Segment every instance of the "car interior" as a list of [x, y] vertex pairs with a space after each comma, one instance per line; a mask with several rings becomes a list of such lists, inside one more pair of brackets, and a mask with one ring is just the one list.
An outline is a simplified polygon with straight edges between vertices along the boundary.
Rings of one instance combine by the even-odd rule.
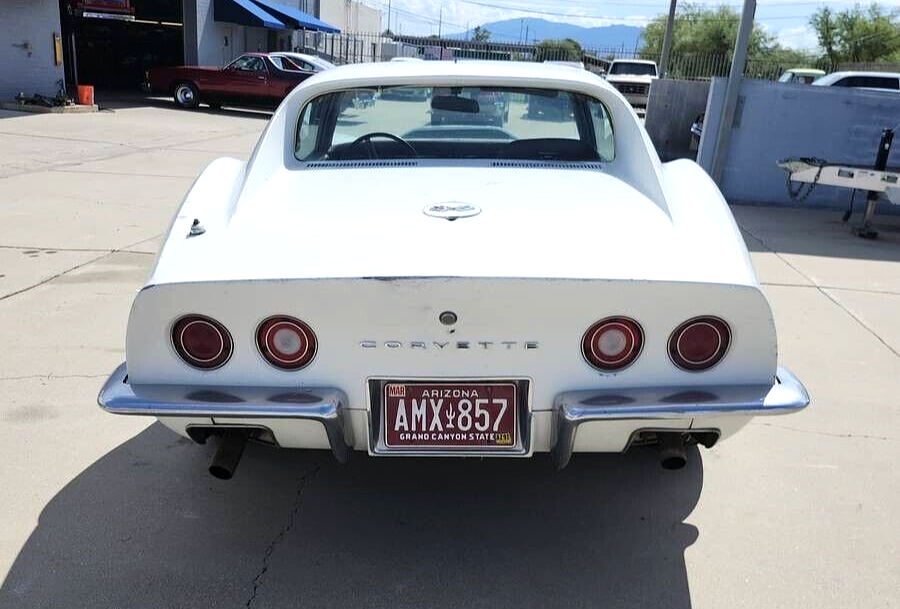
[[[300, 121], [296, 151], [297, 159], [304, 161], [345, 161], [403, 159], [496, 159], [575, 162], [612, 161], [612, 131], [606, 110], [600, 103], [578, 94], [564, 94], [571, 99], [571, 110], [555, 119], [542, 119], [530, 122], [523, 117], [517, 125], [517, 134], [500, 127], [472, 123], [471, 116], [484, 110], [472, 95], [453, 94], [445, 89], [435, 90], [429, 101], [430, 113], [438, 112], [457, 117], [448, 124], [432, 125], [426, 124], [395, 132], [389, 126], [394, 118], [383, 112], [382, 120], [360, 125], [361, 121], [348, 118], [343, 112], [352, 106], [348, 99], [349, 94], [324, 96], [308, 104]], [[337, 133], [347, 124], [364, 131], [358, 136]], [[607, 140], [598, 144], [597, 123], [603, 123], [608, 133]], [[572, 133], [572, 137], [553, 137], [554, 131]], [[553, 97], [543, 92], [532, 97], [544, 104], [543, 97]], [[598, 150], [610, 150], [606, 159]], [[554, 124], [566, 125], [568, 129], [554, 128]], [[530, 124], [541, 128], [528, 129]], [[524, 110], [526, 102], [519, 107]]]

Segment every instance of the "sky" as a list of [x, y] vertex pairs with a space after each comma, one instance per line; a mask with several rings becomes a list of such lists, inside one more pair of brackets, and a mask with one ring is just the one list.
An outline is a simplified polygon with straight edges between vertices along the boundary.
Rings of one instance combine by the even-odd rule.
[[[655, 16], [668, 11], [668, 0], [520, 0], [363, 0], [363, 3], [381, 10], [386, 26], [388, 3], [391, 7], [391, 30], [410, 34], [437, 34], [440, 28], [442, 34], [458, 33], [483, 23], [521, 17], [533, 17], [591, 27], [615, 24], [642, 26]], [[856, 2], [839, 0], [757, 0], [756, 21], [784, 45], [800, 49], [816, 49], [816, 36], [808, 24], [809, 18], [820, 6], [826, 5], [837, 11], [852, 7]], [[724, 4], [732, 5], [740, 12], [741, 0], [701, 1], [695, 3], [717, 6]], [[900, 0], [880, 0], [881, 6], [900, 8]]]

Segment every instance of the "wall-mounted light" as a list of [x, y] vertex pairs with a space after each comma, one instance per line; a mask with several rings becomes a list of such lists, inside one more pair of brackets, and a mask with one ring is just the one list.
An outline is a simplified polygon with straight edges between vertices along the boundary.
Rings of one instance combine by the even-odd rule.
[[55, 31], [53, 34], [54, 62], [57, 67], [63, 63], [63, 51], [61, 35]]

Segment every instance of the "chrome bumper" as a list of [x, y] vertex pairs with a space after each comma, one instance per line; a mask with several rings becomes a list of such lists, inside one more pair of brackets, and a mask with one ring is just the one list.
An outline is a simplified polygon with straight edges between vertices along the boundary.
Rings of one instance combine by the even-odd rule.
[[105, 383], [98, 397], [99, 406], [108, 412], [118, 414], [155, 416], [159, 417], [260, 418], [302, 419], [320, 422], [323, 426], [335, 458], [342, 464], [349, 459], [352, 445], [351, 428], [344, 418], [344, 406], [348, 401], [341, 390], [326, 388], [303, 388], [223, 387], [209, 387], [165, 385], [132, 385], [128, 383], [126, 364], [122, 363]]
[[577, 429], [582, 423], [613, 420], [658, 420], [725, 416], [730, 415], [750, 417], [765, 415], [787, 414], [801, 410], [809, 404], [808, 393], [800, 381], [786, 368], [778, 367], [774, 385], [755, 385], [641, 388], [622, 390], [594, 390], [567, 392], [557, 396], [554, 406], [555, 416], [555, 442], [550, 450], [557, 468], [564, 468], [571, 458]]

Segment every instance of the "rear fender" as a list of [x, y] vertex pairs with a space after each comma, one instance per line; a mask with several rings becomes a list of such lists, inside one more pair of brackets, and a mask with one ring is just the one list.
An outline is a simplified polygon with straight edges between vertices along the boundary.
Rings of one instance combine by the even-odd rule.
[[[155, 279], [161, 258], [166, 255], [191, 256], [191, 252], [198, 249], [200, 241], [212, 239], [222, 235], [228, 223], [234, 199], [238, 196], [246, 167], [246, 163], [237, 158], [219, 158], [208, 165], [192, 185], [170, 224], [165, 241], [160, 249], [148, 285], [158, 283]], [[200, 235], [191, 236], [191, 227], [196, 219], [204, 232]]]

